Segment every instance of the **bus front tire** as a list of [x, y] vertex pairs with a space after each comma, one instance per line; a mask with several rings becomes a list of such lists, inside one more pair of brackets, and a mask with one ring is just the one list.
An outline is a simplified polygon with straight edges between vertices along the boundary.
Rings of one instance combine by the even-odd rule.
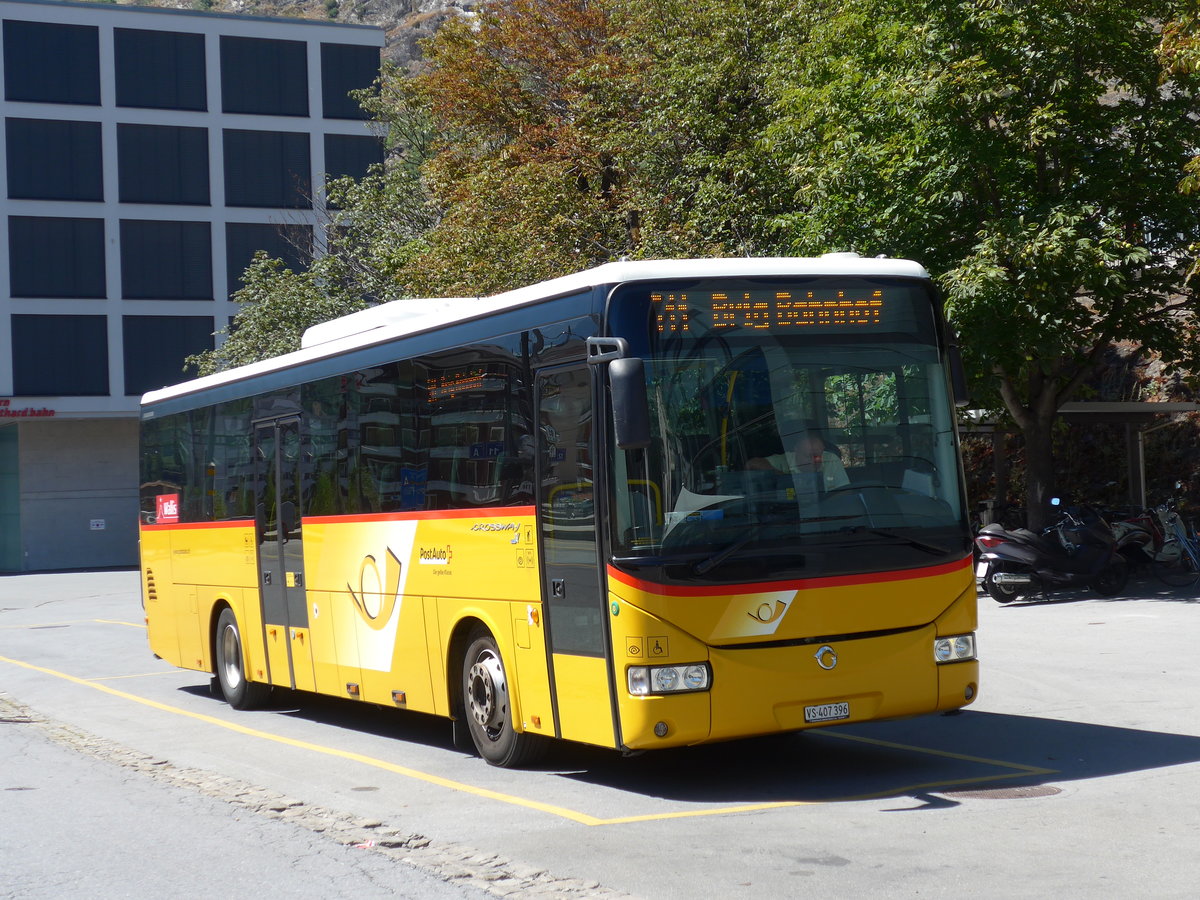
[[246, 677], [245, 656], [236, 616], [230, 608], [224, 608], [219, 616], [215, 642], [215, 679], [225, 700], [231, 707], [241, 710], [250, 709], [260, 706], [264, 703], [269, 692], [269, 686], [248, 681]]
[[545, 749], [545, 740], [537, 735], [517, 732], [513, 727], [509, 687], [504, 664], [495, 640], [486, 629], [478, 629], [472, 635], [463, 661], [462, 680], [463, 712], [471, 739], [480, 756], [490, 764], [501, 767], [515, 767], [527, 764], [541, 756]]

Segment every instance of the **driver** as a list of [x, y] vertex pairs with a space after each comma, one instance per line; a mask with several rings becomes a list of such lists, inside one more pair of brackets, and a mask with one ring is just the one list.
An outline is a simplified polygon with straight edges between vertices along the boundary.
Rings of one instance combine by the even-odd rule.
[[750, 458], [745, 467], [750, 470], [774, 471], [783, 474], [819, 474], [823, 489], [828, 490], [849, 484], [849, 479], [839, 455], [828, 448], [824, 441], [817, 434], [810, 432], [801, 432], [792, 451], [769, 456]]

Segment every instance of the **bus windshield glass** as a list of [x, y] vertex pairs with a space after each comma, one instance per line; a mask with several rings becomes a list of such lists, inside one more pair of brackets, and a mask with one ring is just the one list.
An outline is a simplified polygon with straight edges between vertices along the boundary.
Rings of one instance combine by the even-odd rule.
[[626, 285], [613, 292], [609, 308], [610, 329], [628, 338], [632, 352], [645, 360], [653, 439], [647, 450], [612, 451], [612, 543], [614, 564], [634, 569], [658, 568], [666, 580], [761, 580], [891, 570], [961, 560], [969, 548], [953, 408], [939, 345], [935, 301], [928, 283], [917, 280], [826, 276], [790, 279], [720, 279]]

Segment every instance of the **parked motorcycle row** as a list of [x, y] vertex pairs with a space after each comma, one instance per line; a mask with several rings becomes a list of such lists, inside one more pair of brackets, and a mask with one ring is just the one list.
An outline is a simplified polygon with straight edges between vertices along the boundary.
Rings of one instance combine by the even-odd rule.
[[980, 528], [975, 539], [977, 549], [976, 578], [983, 590], [1000, 604], [1022, 600], [1048, 599], [1054, 591], [1087, 587], [1100, 596], [1113, 596], [1123, 591], [1132, 571], [1148, 571], [1170, 586], [1187, 585], [1200, 581], [1200, 546], [1170, 501], [1154, 508], [1122, 515], [1106, 514], [1090, 506], [1063, 507], [1056, 498], [1053, 502], [1059, 512], [1058, 520], [1039, 534], [1024, 528], [1007, 528], [995, 523]]

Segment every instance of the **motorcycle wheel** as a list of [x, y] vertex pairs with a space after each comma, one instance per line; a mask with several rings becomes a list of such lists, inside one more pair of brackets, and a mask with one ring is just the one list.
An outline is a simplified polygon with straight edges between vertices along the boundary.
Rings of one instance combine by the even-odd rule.
[[1095, 592], [1101, 596], [1107, 597], [1116, 595], [1123, 590], [1128, 580], [1128, 565], [1123, 561], [1111, 563], [1090, 585]]
[[1019, 600], [1022, 596], [1021, 586], [1006, 584], [997, 584], [993, 577], [996, 572], [1006, 570], [1002, 567], [998, 568], [993, 565], [988, 568], [983, 581], [983, 587], [987, 594], [998, 603], [1004, 604]]

